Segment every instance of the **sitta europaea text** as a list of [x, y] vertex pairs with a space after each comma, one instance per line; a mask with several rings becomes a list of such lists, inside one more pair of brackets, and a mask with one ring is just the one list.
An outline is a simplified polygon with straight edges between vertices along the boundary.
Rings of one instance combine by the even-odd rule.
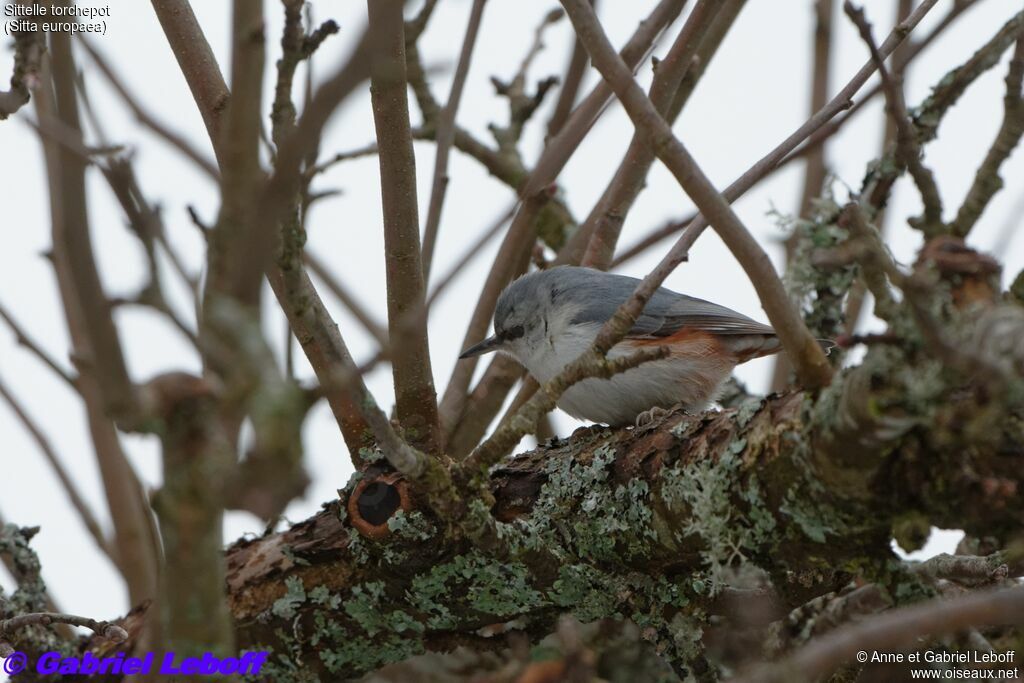
[[[590, 377], [573, 385], [558, 399], [557, 406], [576, 418], [618, 426], [633, 424], [640, 415], [680, 404], [688, 413], [705, 409], [738, 363], [779, 352], [782, 346], [773, 328], [725, 307], [659, 287], [625, 338], [610, 350], [609, 358], [629, 355], [644, 347], [665, 346], [670, 350], [667, 358], [651, 361], [606, 379]], [[463, 359], [494, 351], [510, 354], [541, 384], [552, 379], [591, 346], [602, 326], [636, 289], [639, 279], [582, 267], [562, 266], [528, 274], [511, 283], [499, 296], [494, 317], [495, 334], [461, 353]], [[832, 344], [822, 339], [823, 348]]]

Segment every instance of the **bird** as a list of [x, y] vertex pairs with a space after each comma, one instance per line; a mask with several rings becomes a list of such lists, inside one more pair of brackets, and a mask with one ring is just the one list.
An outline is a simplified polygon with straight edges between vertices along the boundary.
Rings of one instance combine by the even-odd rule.
[[[608, 352], [609, 359], [631, 355], [640, 349], [667, 346], [668, 357], [647, 362], [608, 378], [588, 378], [570, 386], [557, 401], [557, 406], [575, 418], [616, 427], [642, 424], [678, 405], [687, 413], [699, 412], [712, 404], [735, 365], [783, 350], [775, 329], [726, 307], [661, 287], [655, 292], [625, 337]], [[542, 385], [555, 377], [592, 345], [601, 327], [632, 294], [641, 281], [635, 278], [579, 266], [558, 266], [525, 274], [508, 285], [498, 298], [493, 320], [494, 334], [462, 352], [460, 360], [496, 351], [513, 357]], [[830, 340], [818, 340], [826, 351], [831, 345]]]

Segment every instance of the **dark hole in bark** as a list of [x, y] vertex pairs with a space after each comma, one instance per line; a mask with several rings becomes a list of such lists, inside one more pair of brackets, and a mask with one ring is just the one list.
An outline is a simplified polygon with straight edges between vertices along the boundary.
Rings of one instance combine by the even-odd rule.
[[383, 524], [393, 515], [400, 505], [400, 495], [398, 489], [393, 485], [381, 482], [373, 482], [365, 487], [358, 499], [357, 506], [360, 514], [365, 521], [375, 526]]

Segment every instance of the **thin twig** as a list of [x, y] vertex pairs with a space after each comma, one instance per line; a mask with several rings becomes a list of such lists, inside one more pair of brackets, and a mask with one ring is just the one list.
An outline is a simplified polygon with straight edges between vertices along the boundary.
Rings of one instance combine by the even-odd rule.
[[118, 643], [123, 642], [128, 639], [128, 634], [121, 626], [105, 621], [99, 621], [89, 618], [68, 614], [52, 612], [39, 612], [19, 615], [0, 621], [0, 640], [5, 640], [17, 630], [31, 626], [50, 626], [56, 624], [61, 624], [89, 628], [102, 638]]
[[314, 165], [307, 167], [304, 172], [304, 176], [307, 181], [311, 180], [315, 176], [325, 172], [335, 165], [350, 160], [357, 159], [377, 154], [378, 148], [376, 141], [362, 147], [347, 151], [337, 153], [331, 157]]
[[510, 452], [523, 436], [535, 430], [539, 419], [552, 410], [563, 393], [577, 383], [586, 379], [597, 377], [607, 379], [645, 363], [666, 358], [669, 353], [668, 347], [657, 347], [614, 358], [606, 357], [607, 350], [594, 346], [563, 369], [556, 377], [542, 385], [537, 393], [516, 413], [504, 421], [494, 434], [478, 446], [462, 465], [465, 471], [471, 475], [485, 471]]
[[16, 340], [19, 345], [23, 346], [69, 386], [74, 391], [79, 392], [78, 379], [65, 369], [51, 356], [33, 341], [5, 307], [0, 303], [0, 316], [15, 335]]
[[[862, 278], [857, 278], [850, 287], [844, 311], [844, 334], [853, 335], [857, 330], [866, 299], [867, 289]], [[895, 145], [898, 132], [894, 117], [883, 112], [883, 133], [879, 158], [883, 158]], [[898, 79], [904, 80], [909, 64], [907, 53], [913, 50], [916, 44], [908, 41], [902, 44], [892, 56], [893, 72]], [[875, 219], [880, 238], [884, 240], [887, 224], [888, 213], [884, 205], [878, 208]], [[897, 7], [897, 22], [904, 20], [913, 9], [914, 0], [899, 0]], [[844, 118], [854, 114], [857, 110], [856, 105]], [[946, 14], [946, 19], [953, 15], [952, 11]], [[880, 90], [883, 86], [879, 84], [875, 90]], [[867, 98], [863, 98], [856, 104], [860, 104]], [[956, 3], [957, 7], [966, 3]]]
[[196, 18], [188, 0], [151, 0], [154, 11], [188, 85], [204, 122], [215, 153], [219, 157], [220, 123], [230, 95], [227, 85], [217, 63], [216, 58]]
[[447, 170], [450, 151], [455, 135], [455, 120], [468, 74], [473, 51], [479, 31], [483, 10], [486, 0], [474, 0], [448, 100], [437, 118], [434, 175], [423, 236], [422, 257], [423, 280], [428, 283], [442, 210], [449, 179]]
[[[826, 117], [828, 121], [824, 124], [808, 121], [812, 132], [798, 140], [796, 145], [791, 146], [788, 139], [758, 164], [775, 157], [775, 151], [785, 148], [784, 154], [772, 163], [765, 172], [754, 179], [742, 192], [737, 181], [722, 193], [733, 202], [755, 185], [796, 161], [805, 157], [826, 142], [857, 114], [865, 110], [864, 106], [882, 91], [880, 84], [874, 87], [850, 106], [849, 101], [864, 84], [874, 71], [873, 62], [869, 62], [851, 80], [818, 114], [835, 107], [839, 108]], [[908, 43], [905, 54], [895, 48], [903, 45], [902, 40], [920, 21], [935, 3], [925, 2], [903, 21], [899, 22], [878, 50], [887, 57], [892, 53], [908, 55], [893, 67], [898, 71], [915, 58], [950, 26], [969, 7], [980, 0], [968, 0], [968, 2], [956, 3], [931, 32], [919, 41]], [[694, 216], [671, 222], [653, 230], [615, 258], [611, 266], [616, 268], [664, 240], [688, 228], [694, 222]], [[738, 192], [735, 197], [730, 196], [731, 188]], [[702, 225], [697, 231], [702, 231], [706, 226]], [[849, 110], [837, 116], [844, 109]]]
[[[568, 119], [569, 115], [573, 109], [589, 62], [589, 57], [585, 49], [580, 42], [574, 35], [573, 49], [564, 76], [561, 80], [559, 95], [547, 126], [547, 137], [549, 138], [557, 134]], [[596, 0], [591, 0], [591, 4], [596, 7]]]
[[1006, 86], [1003, 120], [994, 140], [976, 174], [973, 182], [955, 218], [949, 227], [951, 233], [962, 238], [966, 238], [991, 199], [1003, 186], [1003, 181], [999, 174], [1000, 167], [1013, 151], [1024, 133], [1024, 100], [1022, 96], [1022, 79], [1024, 75], [1024, 35], [1018, 38], [1005, 80]]
[[182, 153], [191, 160], [212, 179], [219, 182], [220, 176], [217, 167], [202, 154], [191, 146], [188, 140], [158, 121], [142, 107], [107, 62], [92, 45], [90, 41], [78, 35], [80, 43], [108, 82], [141, 123]]
[[[535, 236], [534, 221], [551, 194], [547, 192], [581, 140], [591, 128], [613, 93], [603, 81], [598, 83], [576, 108], [559, 134], [549, 140], [532, 172], [519, 186], [519, 195], [522, 201], [486, 279], [463, 340], [462, 349], [479, 342], [486, 333], [498, 296], [512, 278], [526, 269]], [[685, 0], [661, 0], [648, 17], [640, 25], [622, 50], [622, 58], [630, 66], [638, 64], [661, 32], [681, 11]], [[444, 432], [449, 436], [459, 422], [466, 406], [469, 389], [478, 359], [473, 358], [456, 363], [442, 398], [439, 412]]]
[[324, 263], [315, 255], [308, 251], [303, 251], [303, 257], [304, 261], [311, 271], [362, 325], [367, 332], [383, 347], [388, 345], [388, 334], [386, 329], [372, 317], [366, 309], [342, 282], [329, 271]]
[[850, 0], [845, 0], [844, 11], [856, 26], [871, 55], [879, 72], [886, 98], [888, 111], [895, 123], [897, 131], [896, 144], [896, 159], [907, 167], [920, 193], [924, 207], [923, 221], [911, 222], [921, 228], [927, 236], [933, 236], [942, 230], [942, 200], [933, 174], [922, 162], [922, 152], [914, 126], [908, 114], [902, 87], [890, 74], [873, 38], [871, 26], [861, 9], [854, 7]]
[[764, 683], [802, 679], [813, 680], [829, 674], [842, 664], [852, 660], [858, 651], [895, 651], [915, 644], [920, 637], [953, 633], [969, 627], [1020, 624], [1024, 618], [1024, 589], [1014, 588], [977, 593], [954, 599], [937, 599], [886, 612], [839, 628], [810, 642], [802, 648], [781, 661], [756, 667], [747, 673], [731, 679], [732, 683]]
[[[831, 99], [827, 105], [816, 113], [767, 155], [762, 158], [723, 191], [722, 195], [730, 202], [734, 202], [782, 163], [802, 143], [809, 138], [840, 112], [850, 107], [851, 99], [875, 71], [875, 60], [869, 60], [851, 79], [844, 88]], [[906, 20], [898, 24], [879, 48], [880, 55], [887, 58], [936, 4], [938, 0], [924, 0]], [[685, 228], [677, 246], [683, 259], [692, 245], [709, 224], [702, 214], [698, 214]]]
[[[725, 36], [745, 4], [745, 0], [730, 0], [724, 3], [713, 0], [700, 0], [690, 14], [665, 58], [657, 63], [649, 93], [650, 100], [670, 125], [678, 117]], [[611, 262], [627, 214], [646, 183], [646, 177], [656, 157], [641, 131], [635, 131], [626, 153], [601, 197], [580, 229], [589, 233], [589, 240], [580, 264], [604, 270]]]
[[[128, 462], [107, 409], [108, 401], [96, 372], [80, 373], [75, 384], [82, 397], [112, 524], [119, 568], [126, 582], [132, 604], [155, 597], [160, 550], [149, 502], [135, 473]], [[70, 230], [88, 230], [83, 169], [72, 152], [46, 138], [42, 138], [43, 150], [51, 201], [53, 244], [52, 259], [75, 359], [93, 358], [93, 341], [85, 319], [87, 312], [79, 303], [80, 292], [71, 273], [67, 241], [63, 235]], [[53, 68], [59, 75], [56, 91], [48, 84], [37, 91], [35, 106], [39, 119], [54, 118], [59, 110], [54, 95], [63, 107], [75, 100], [74, 67], [67, 35], [53, 34]], [[102, 314], [109, 317], [109, 310], [103, 310]], [[75, 105], [68, 108], [75, 113]]]
[[[812, 63], [809, 113], [813, 113], [824, 107], [828, 100], [831, 66], [833, 17], [836, 0], [816, 0], [813, 7], [815, 19], [812, 52], [813, 58]], [[813, 201], [822, 195], [827, 177], [826, 146], [822, 144], [809, 152], [805, 158], [803, 185], [797, 216], [804, 218], [809, 217], [813, 208]], [[774, 358], [771, 386], [773, 391], [780, 392], [787, 387], [792, 369], [787, 357], [781, 354]], [[795, 231], [785, 240], [786, 269], [791, 264], [798, 244], [799, 234]]]
[[[584, 0], [562, 0], [566, 9], [595, 66], [615, 91], [637, 129], [643, 131], [658, 156], [707, 217], [727, 246], [743, 267], [759, 295], [762, 305], [792, 362], [798, 378], [804, 387], [820, 387], [829, 384], [832, 374], [830, 365], [793, 304], [766, 254], [732, 210], [727, 201], [713, 186], [634, 80], [630, 70], [615, 53], [590, 7]], [[638, 315], [646, 302], [639, 294], [644, 288], [642, 284], [624, 309], [631, 305], [640, 304], [633, 317]], [[662, 263], [672, 265], [661, 272], [661, 281], [678, 263], [671, 263], [676, 247]]]
[[[467, 248], [463, 255], [448, 271], [441, 279], [427, 298], [423, 307], [407, 313], [407, 318], [415, 325], [422, 324], [427, 318], [430, 308], [439, 297], [445, 292], [447, 288], [480, 251], [485, 244], [498, 234], [501, 229], [505, 226], [514, 214], [516, 203], [513, 203], [488, 229], [478, 237], [474, 244]], [[375, 355], [359, 366], [359, 374], [364, 375], [370, 372], [380, 363], [390, 358], [395, 349], [385, 340]], [[403, 328], [408, 324], [404, 319], [399, 326]]]
[[65, 469], [53, 448], [49, 440], [4, 382], [0, 379], [0, 395], [27, 431], [53, 470], [73, 507], [77, 512], [82, 522], [102, 552], [117, 565], [116, 553], [106, 538], [100, 525], [77, 488], [72, 478]]

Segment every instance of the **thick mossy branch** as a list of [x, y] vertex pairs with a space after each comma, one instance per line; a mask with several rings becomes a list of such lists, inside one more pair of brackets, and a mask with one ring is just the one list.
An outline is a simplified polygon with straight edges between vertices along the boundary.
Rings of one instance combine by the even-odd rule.
[[[753, 565], [767, 572], [784, 602], [792, 606], [833, 589], [874, 562], [886, 565], [893, 522], [910, 511], [940, 526], [955, 524], [972, 532], [1006, 538], [1020, 528], [1024, 507], [1010, 491], [1021, 483], [1020, 402], [986, 406], [962, 379], [925, 360], [913, 368], [893, 349], [872, 350], [863, 366], [845, 372], [817, 401], [798, 393], [765, 400], [749, 399], [736, 408], [690, 416], [675, 412], [648, 428], [633, 430], [587, 429], [499, 466], [490, 478], [498, 529], [512, 556], [494, 557], [462, 542], [445, 542], [442, 531], [417, 502], [386, 520], [391, 534], [373, 541], [357, 532], [342, 501], [329, 504], [316, 516], [282, 533], [239, 542], [228, 551], [228, 590], [241, 644], [249, 649], [273, 649], [282, 674], [309, 667], [348, 677], [427, 650], [448, 650], [462, 643], [487, 648], [503, 645], [479, 636], [482, 627], [512, 620], [532, 638], [550, 632], [557, 614], [570, 611], [583, 622], [605, 617], [632, 619], [667, 658], [675, 662], [695, 661], [685, 646], [705, 627], [732, 569]], [[962, 424], [990, 424], [1001, 414], [1003, 427], [989, 430], [987, 439]], [[341, 494], [346, 501], [357, 481]]]

